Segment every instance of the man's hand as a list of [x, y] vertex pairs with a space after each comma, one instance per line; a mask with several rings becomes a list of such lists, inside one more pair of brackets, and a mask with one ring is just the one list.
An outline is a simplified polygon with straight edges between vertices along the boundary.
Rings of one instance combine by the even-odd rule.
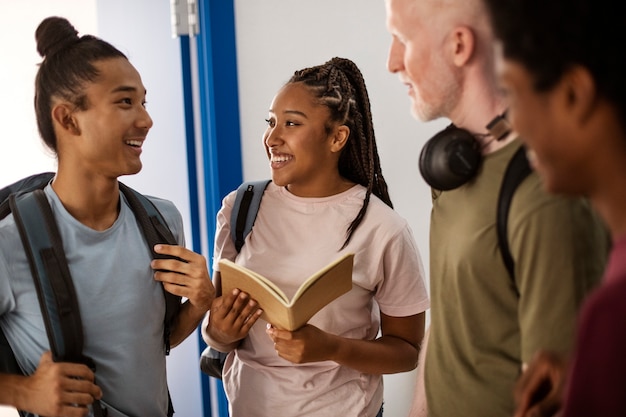
[[554, 352], [542, 351], [538, 351], [531, 361], [528, 367], [517, 382], [514, 395], [517, 406], [514, 417], [547, 417], [552, 416], [561, 409], [562, 402], [563, 388], [566, 369], [566, 362], [564, 358]]
[[38, 367], [33, 375], [25, 378], [24, 387], [19, 391], [16, 407], [40, 415], [51, 416], [81, 417], [89, 414], [88, 406], [93, 403], [94, 399], [101, 399], [102, 391], [94, 382], [94, 374], [86, 365], [61, 362], [57, 363], [53, 362], [51, 353], [49, 351], [42, 354]]
[[180, 246], [175, 246], [162, 244], [155, 246], [155, 251], [160, 254], [174, 256], [183, 260], [171, 259], [154, 259], [151, 264], [152, 267], [155, 271], [155, 279], [162, 282], [166, 290], [171, 293], [188, 299], [192, 307], [203, 314], [208, 311], [215, 296], [215, 289], [211, 281], [207, 266], [206, 259], [203, 255], [199, 254]]

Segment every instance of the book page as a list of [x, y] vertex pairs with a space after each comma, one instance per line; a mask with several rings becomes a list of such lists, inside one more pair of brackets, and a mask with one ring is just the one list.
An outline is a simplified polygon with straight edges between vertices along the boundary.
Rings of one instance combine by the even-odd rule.
[[291, 302], [289, 326], [294, 329], [301, 327], [309, 321], [311, 317], [328, 304], [335, 299], [351, 290], [352, 286], [353, 254], [346, 254], [315, 274], [304, 283], [297, 292]]
[[249, 294], [258, 294], [262, 292], [268, 292], [273, 295], [285, 305], [289, 304], [289, 299], [280, 288], [268, 279], [257, 273], [251, 270], [226, 259], [219, 260], [222, 284], [222, 293], [224, 294], [231, 291], [236, 288]]
[[340, 281], [342, 277], [344, 277], [349, 274], [351, 283], [353, 260], [354, 255], [350, 253], [347, 253], [317, 272], [309, 278], [302, 284], [294, 295], [289, 305], [292, 305], [313, 285], [322, 280], [329, 280], [327, 281], [335, 280]]
[[329, 303], [352, 288], [352, 280], [353, 254], [346, 254], [315, 273], [304, 282], [299, 288], [290, 302], [282, 290], [268, 279], [253, 271], [226, 259], [219, 260], [223, 294], [230, 292], [236, 288], [247, 293], [258, 302], [263, 312], [262, 318], [278, 328], [290, 330], [294, 330], [305, 324], [312, 316]]

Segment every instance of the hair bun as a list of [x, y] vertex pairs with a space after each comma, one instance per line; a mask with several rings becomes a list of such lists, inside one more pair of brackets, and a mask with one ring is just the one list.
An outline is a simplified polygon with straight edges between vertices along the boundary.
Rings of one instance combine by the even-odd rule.
[[61, 50], [79, 41], [78, 32], [67, 19], [60, 17], [48, 17], [41, 22], [35, 32], [35, 37], [37, 44], [37, 52], [44, 58], [49, 57]]

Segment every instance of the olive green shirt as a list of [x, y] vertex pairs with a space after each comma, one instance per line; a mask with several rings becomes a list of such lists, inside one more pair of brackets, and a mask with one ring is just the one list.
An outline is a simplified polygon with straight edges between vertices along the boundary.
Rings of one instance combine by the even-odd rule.
[[577, 314], [582, 298], [599, 282], [609, 248], [609, 239], [606, 229], [585, 200], [556, 197], [545, 192], [537, 174], [533, 173], [520, 184], [513, 197], [508, 220], [508, 241], [515, 264], [515, 283], [510, 277], [501, 258], [496, 231], [496, 210], [499, 191], [506, 167], [520, 143], [516, 141], [485, 157], [477, 176], [470, 182], [454, 190], [433, 193], [430, 246], [431, 326], [425, 366], [425, 385], [430, 417], [469, 417], [512, 416], [514, 407], [513, 389], [523, 363], [528, 363], [536, 349], [544, 348], [566, 353], [572, 347]]

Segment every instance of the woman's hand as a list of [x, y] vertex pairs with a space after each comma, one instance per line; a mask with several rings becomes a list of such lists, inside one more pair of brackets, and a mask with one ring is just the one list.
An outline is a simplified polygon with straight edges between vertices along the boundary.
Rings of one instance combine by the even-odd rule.
[[207, 329], [207, 331], [211, 338], [222, 344], [232, 344], [246, 337], [249, 331], [261, 315], [262, 311], [255, 300], [251, 299], [248, 294], [236, 289], [231, 292], [216, 298], [211, 307]]
[[274, 343], [274, 348], [279, 356], [293, 363], [304, 363], [330, 360], [337, 346], [336, 337], [323, 331], [316, 327], [308, 324], [294, 331], [281, 330], [268, 324], [266, 332]]

